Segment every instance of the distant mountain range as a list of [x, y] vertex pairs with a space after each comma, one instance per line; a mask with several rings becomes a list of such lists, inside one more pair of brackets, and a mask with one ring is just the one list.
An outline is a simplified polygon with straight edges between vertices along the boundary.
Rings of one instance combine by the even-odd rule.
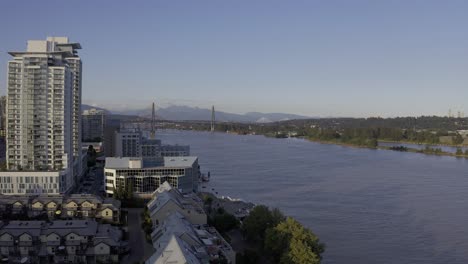
[[[278, 113], [267, 113], [251, 112], [244, 114], [239, 114], [216, 111], [215, 114], [217, 121], [246, 122], [252, 122], [265, 123], [297, 119], [307, 119], [312, 117], [292, 114]], [[184, 120], [194, 120], [207, 121], [211, 120], [211, 109], [207, 109], [195, 107], [183, 106], [169, 106], [165, 108], [158, 108], [156, 111], [156, 115], [158, 119], [181, 121]], [[94, 108], [103, 110], [110, 114], [127, 115], [146, 117], [151, 117], [151, 108], [137, 110], [119, 111], [110, 111], [106, 109], [82, 104], [82, 110]]]
[[100, 107], [97, 107], [85, 104], [82, 104], [81, 107], [82, 109], [81, 110], [83, 111], [91, 109], [103, 110], [104, 111], [108, 114], [109, 114], [112, 112], [108, 110]]

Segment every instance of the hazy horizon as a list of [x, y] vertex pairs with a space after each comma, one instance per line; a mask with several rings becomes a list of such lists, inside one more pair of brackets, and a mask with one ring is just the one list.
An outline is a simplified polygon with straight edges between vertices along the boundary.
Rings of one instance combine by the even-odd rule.
[[[318, 118], [357, 118], [355, 119], [364, 118], [403, 118], [412, 117], [416, 118], [423, 117], [448, 117], [448, 115], [446, 114], [437, 115], [433, 114], [421, 115], [413, 115], [377, 116], [335, 116], [329, 115], [319, 116], [317, 115], [313, 116], [303, 115], [295, 113], [281, 112], [260, 112], [256, 111], [236, 112], [232, 112], [216, 109], [214, 110], [217, 112], [223, 112], [229, 114], [246, 115], [250, 113], [273, 114], [277, 114], [296, 115], [311, 118], [311, 119]], [[116, 107], [112, 107], [108, 108], [100, 105], [94, 104], [88, 104], [85, 102], [82, 103], [91, 107], [101, 108], [109, 111], [113, 114], [125, 114], [132, 115], [131, 112], [138, 111], [147, 110], [149, 115], [151, 110], [152, 105], [133, 106], [125, 107], [127, 106]], [[211, 111], [211, 107], [192, 106], [180, 104], [167, 104], [163, 105], [156, 105], [156, 111], [161, 108], [165, 109], [169, 107], [186, 107], [202, 109]], [[457, 112], [452, 112], [452, 117], [458, 119]], [[212, 115], [207, 115], [206, 120], [210, 119]], [[464, 116], [461, 118], [468, 118], [468, 117]]]
[[37, 2], [1, 1], [0, 29], [5, 37], [0, 46], [0, 93], [6, 94], [6, 64], [10, 57], [6, 52], [26, 50], [26, 40], [44, 39], [48, 36], [68, 36], [71, 41], [81, 42], [83, 49], [79, 52], [83, 62], [83, 103], [108, 108], [138, 109], [154, 101], [159, 105], [183, 105], [207, 108], [214, 104], [219, 111], [243, 114], [247, 112], [288, 113], [309, 116], [386, 117], [431, 115], [446, 116], [449, 110], [468, 112], [466, 101], [468, 96], [468, 38], [466, 33], [468, 1], [293, 1], [243, 1], [229, 2], [209, 1], [185, 2], [181, 1], [151, 2], [80, 1], [72, 5], [66, 2], [46, 1]]

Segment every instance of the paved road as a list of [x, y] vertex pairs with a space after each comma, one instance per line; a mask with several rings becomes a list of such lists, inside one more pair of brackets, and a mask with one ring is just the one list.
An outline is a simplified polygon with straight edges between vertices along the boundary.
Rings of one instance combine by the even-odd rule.
[[[104, 180], [104, 175], [103, 168], [101, 167], [95, 167], [95, 169], [90, 169], [89, 173], [85, 176], [82, 182], [80, 182], [76, 189], [76, 193], [87, 193], [97, 195], [102, 195], [101, 191], [103, 190]], [[86, 184], [91, 184], [89, 185], [84, 185]]]
[[104, 179], [103, 174], [104, 176], [103, 168], [101, 167], [97, 167], [94, 173], [94, 182], [92, 186], [91, 185], [90, 193], [97, 195], [99, 195], [99, 193], [102, 189]]
[[128, 214], [128, 224], [129, 240], [129, 244], [131, 249], [130, 254], [125, 256], [122, 260], [122, 263], [126, 263], [131, 264], [138, 262], [142, 262], [149, 258], [154, 252], [154, 248], [145, 240], [145, 234], [141, 227], [142, 220], [141, 219], [141, 214], [144, 210], [140, 208], [127, 208]]

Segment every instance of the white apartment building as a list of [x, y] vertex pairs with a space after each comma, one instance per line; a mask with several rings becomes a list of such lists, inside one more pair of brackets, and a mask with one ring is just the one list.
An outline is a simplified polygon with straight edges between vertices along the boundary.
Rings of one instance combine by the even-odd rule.
[[70, 43], [67, 37], [49, 37], [45, 40], [28, 40], [27, 50], [20, 52], [8, 52], [14, 58], [8, 62], [7, 89], [6, 129], [7, 171], [0, 172], [0, 192], [6, 194], [49, 193], [64, 193], [72, 188], [77, 176], [81, 174], [81, 75], [82, 65], [76, 51], [81, 48], [80, 43]]
[[189, 156], [187, 157], [164, 157], [161, 164], [154, 166], [151, 164], [145, 166], [143, 158], [106, 158], [106, 163], [104, 171], [106, 192], [108, 196], [112, 197], [117, 190], [127, 188], [127, 186], [133, 186], [134, 195], [142, 197], [151, 197], [152, 193], [163, 183], [166, 181], [176, 188], [182, 193], [189, 193], [198, 191], [198, 183], [200, 174], [198, 162], [198, 158]]

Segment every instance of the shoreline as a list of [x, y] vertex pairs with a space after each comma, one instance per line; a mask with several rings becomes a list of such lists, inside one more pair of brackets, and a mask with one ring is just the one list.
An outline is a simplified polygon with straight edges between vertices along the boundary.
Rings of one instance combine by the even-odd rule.
[[468, 145], [456, 145], [452, 144], [436, 143], [438, 144], [430, 143], [419, 143], [408, 141], [401, 141], [383, 140], [377, 140], [378, 142], [387, 143], [406, 144], [420, 145], [439, 146], [450, 147], [459, 148], [457, 147], [464, 148], [468, 148]]
[[240, 199], [236, 198], [232, 198], [228, 196], [222, 196], [224, 195], [219, 196], [214, 193], [205, 191], [198, 191], [199, 198], [206, 197], [210, 197], [213, 199], [214, 207], [217, 208], [223, 208], [227, 212], [231, 214], [240, 219], [246, 217], [249, 213], [257, 204]]
[[[369, 149], [382, 150], [413, 153], [428, 155], [437, 156], [448, 156], [458, 158], [467, 158], [468, 160], [468, 155], [458, 155], [455, 153], [448, 152], [432, 153], [428, 153], [424, 152], [423, 153], [424, 149], [419, 149], [407, 147], [407, 151], [402, 151], [392, 150], [390, 146], [383, 146], [371, 147], [338, 142], [330, 141], [315, 140], [303, 137], [300, 137], [303, 139], [308, 141], [317, 143], [322, 144], [329, 144], [341, 146], [345, 147], [360, 148]], [[398, 143], [407, 144], [416, 144], [414, 143], [405, 143], [397, 141], [392, 142], [388, 141], [377, 141], [380, 142]], [[421, 143], [419, 145], [440, 146], [438, 145], [433, 145]], [[444, 145], [439, 145], [442, 146], [446, 146]], [[452, 147], [454, 147], [453, 144]]]

